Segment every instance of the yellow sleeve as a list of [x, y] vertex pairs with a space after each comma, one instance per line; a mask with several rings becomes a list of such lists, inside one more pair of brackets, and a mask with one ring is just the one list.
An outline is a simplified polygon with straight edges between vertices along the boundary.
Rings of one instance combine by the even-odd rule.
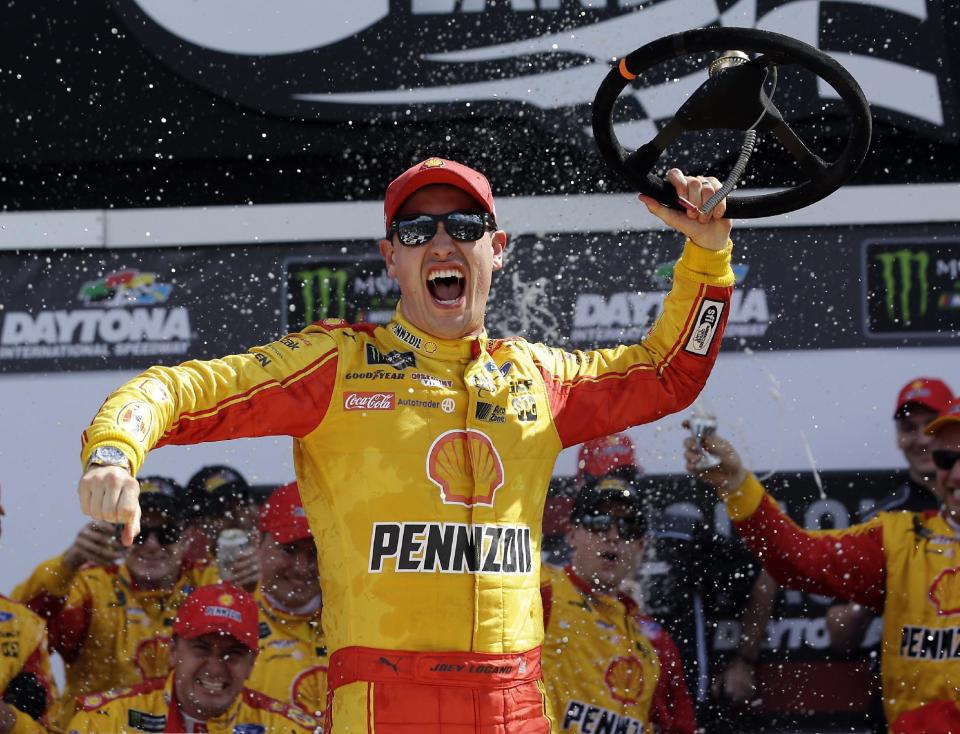
[[15, 587], [12, 593], [11, 598], [32, 608], [34, 612], [42, 614], [35, 606], [37, 599], [45, 595], [52, 597], [63, 598], [67, 596], [71, 584], [77, 572], [66, 566], [63, 561], [64, 556], [61, 554], [40, 564], [25, 581]]
[[734, 277], [730, 264], [733, 243], [717, 253], [687, 242], [683, 255], [675, 266], [673, 287], [664, 300], [662, 310], [646, 337], [640, 343], [604, 349], [570, 352], [537, 344], [530, 344], [532, 356], [544, 379], [554, 423], [563, 446], [569, 446], [649, 422], [683, 409], [693, 402], [704, 386], [718, 355], [727, 318]]
[[327, 331], [317, 328], [290, 335], [264, 346], [251, 348], [247, 353], [205, 361], [190, 361], [174, 367], [154, 366], [125, 384], [109, 396], [82, 436], [81, 463], [85, 466], [91, 452], [98, 446], [109, 445], [121, 449], [129, 460], [134, 474], [138, 472], [148, 451], [154, 447], [173, 444], [182, 445], [244, 437], [275, 435], [303, 436], [315, 428], [326, 410], [336, 377], [337, 347], [335, 338]]

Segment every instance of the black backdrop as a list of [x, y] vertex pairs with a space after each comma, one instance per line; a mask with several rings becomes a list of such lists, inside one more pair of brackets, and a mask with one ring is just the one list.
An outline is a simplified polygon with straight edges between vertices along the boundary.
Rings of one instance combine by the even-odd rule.
[[[576, 0], [514, 2], [432, 3], [457, 8], [481, 5], [483, 13], [414, 15], [417, 0], [384, 0], [390, 15], [356, 37], [298, 54], [241, 57], [207, 51], [159, 31], [132, 0], [115, 0], [93, 6], [80, 0], [9, 0], [4, 7], [0, 61], [0, 116], [5, 122], [0, 154], [0, 202], [5, 209], [83, 208], [377, 199], [393, 174], [432, 152], [464, 160], [488, 171], [497, 191], [516, 195], [625, 190], [622, 182], [611, 179], [585, 131], [594, 89], [578, 89], [576, 102], [547, 109], [515, 102], [300, 107], [276, 101], [302, 88], [341, 91], [492, 81], [528, 70], [545, 73], [582, 66], [584, 54], [518, 51], [500, 64], [432, 62], [426, 52], [475, 51], [499, 43], [579, 31], [601, 22], [621, 21], [628, 13], [684, 13], [685, 0], [652, 0], [622, 8], [618, 2], [584, 4]], [[935, 75], [944, 119], [938, 125], [913, 116], [905, 109], [875, 103], [876, 133], [872, 151], [856, 182], [950, 181], [960, 178], [957, 108], [960, 53], [956, 44], [960, 6], [947, 0], [929, 0], [919, 14], [895, 11], [880, 4], [819, 1], [815, 6], [820, 47], [870, 56]], [[792, 84], [785, 78], [780, 98], [788, 107], [797, 100], [794, 124], [827, 154], [844, 134], [842, 121], [813, 114], [817, 102], [809, 82]], [[776, 146], [760, 144], [748, 183], [760, 186], [781, 182], [793, 169]], [[690, 168], [719, 155], [694, 143], [670, 152], [670, 162]], [[802, 5], [793, 0], [761, 0], [756, 7], [757, 24]], [[716, 0], [716, 11], [701, 17], [715, 24], [733, 0]], [[642, 109], [627, 109], [627, 116], [644, 117]]]

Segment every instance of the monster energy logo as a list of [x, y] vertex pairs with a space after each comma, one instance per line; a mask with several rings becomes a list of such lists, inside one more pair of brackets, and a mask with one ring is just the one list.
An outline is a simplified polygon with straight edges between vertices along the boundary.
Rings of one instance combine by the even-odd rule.
[[347, 315], [347, 300], [346, 291], [348, 276], [347, 271], [324, 267], [310, 270], [301, 270], [294, 273], [295, 277], [302, 282], [303, 316], [303, 323], [308, 324], [327, 318], [345, 319]]
[[898, 250], [874, 254], [879, 262], [885, 290], [884, 301], [887, 316], [892, 321], [900, 319], [906, 324], [910, 324], [913, 316], [911, 309], [911, 297], [914, 281], [914, 268], [916, 267], [916, 281], [919, 291], [919, 316], [923, 317], [927, 314], [929, 285], [927, 274], [930, 258], [928, 253], [908, 248]]

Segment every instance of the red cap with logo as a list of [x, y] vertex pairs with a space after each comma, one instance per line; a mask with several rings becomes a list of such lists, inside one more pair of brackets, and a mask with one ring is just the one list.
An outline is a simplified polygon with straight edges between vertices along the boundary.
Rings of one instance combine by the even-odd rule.
[[384, 224], [385, 230], [389, 228], [402, 204], [419, 189], [433, 184], [446, 184], [460, 189], [475, 199], [487, 212], [496, 217], [492, 190], [486, 177], [479, 172], [463, 164], [437, 157], [431, 157], [407, 170], [391, 182], [387, 188], [384, 203]]
[[259, 647], [259, 626], [258, 607], [252, 596], [243, 590], [228, 583], [197, 587], [179, 607], [178, 614], [173, 626], [173, 633], [185, 639], [193, 639], [206, 634], [217, 633], [229, 635], [252, 650], [257, 651]]
[[639, 473], [643, 473], [643, 467], [635, 460], [635, 446], [627, 434], [619, 433], [588, 441], [582, 444], [578, 453], [577, 470], [576, 478], [579, 485], [588, 477], [602, 477], [617, 469], [624, 468], [630, 468]]
[[952, 390], [942, 381], [936, 378], [919, 377], [912, 380], [903, 386], [898, 396], [894, 417], [899, 417], [907, 406], [913, 404], [919, 405], [939, 413], [943, 411], [953, 398]]
[[937, 417], [925, 427], [924, 432], [930, 435], [934, 434], [944, 426], [951, 423], [960, 423], [960, 399], [954, 399], [947, 404]]
[[276, 542], [284, 544], [311, 537], [309, 525], [296, 482], [292, 482], [277, 489], [272, 492], [266, 502], [260, 516], [259, 525], [261, 532], [270, 534]]

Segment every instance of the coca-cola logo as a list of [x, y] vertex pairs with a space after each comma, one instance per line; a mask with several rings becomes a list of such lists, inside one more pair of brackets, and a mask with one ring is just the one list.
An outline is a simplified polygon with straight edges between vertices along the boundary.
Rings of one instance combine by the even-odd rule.
[[349, 392], [344, 394], [344, 410], [394, 410], [396, 405], [396, 397], [395, 393], [389, 392]]

